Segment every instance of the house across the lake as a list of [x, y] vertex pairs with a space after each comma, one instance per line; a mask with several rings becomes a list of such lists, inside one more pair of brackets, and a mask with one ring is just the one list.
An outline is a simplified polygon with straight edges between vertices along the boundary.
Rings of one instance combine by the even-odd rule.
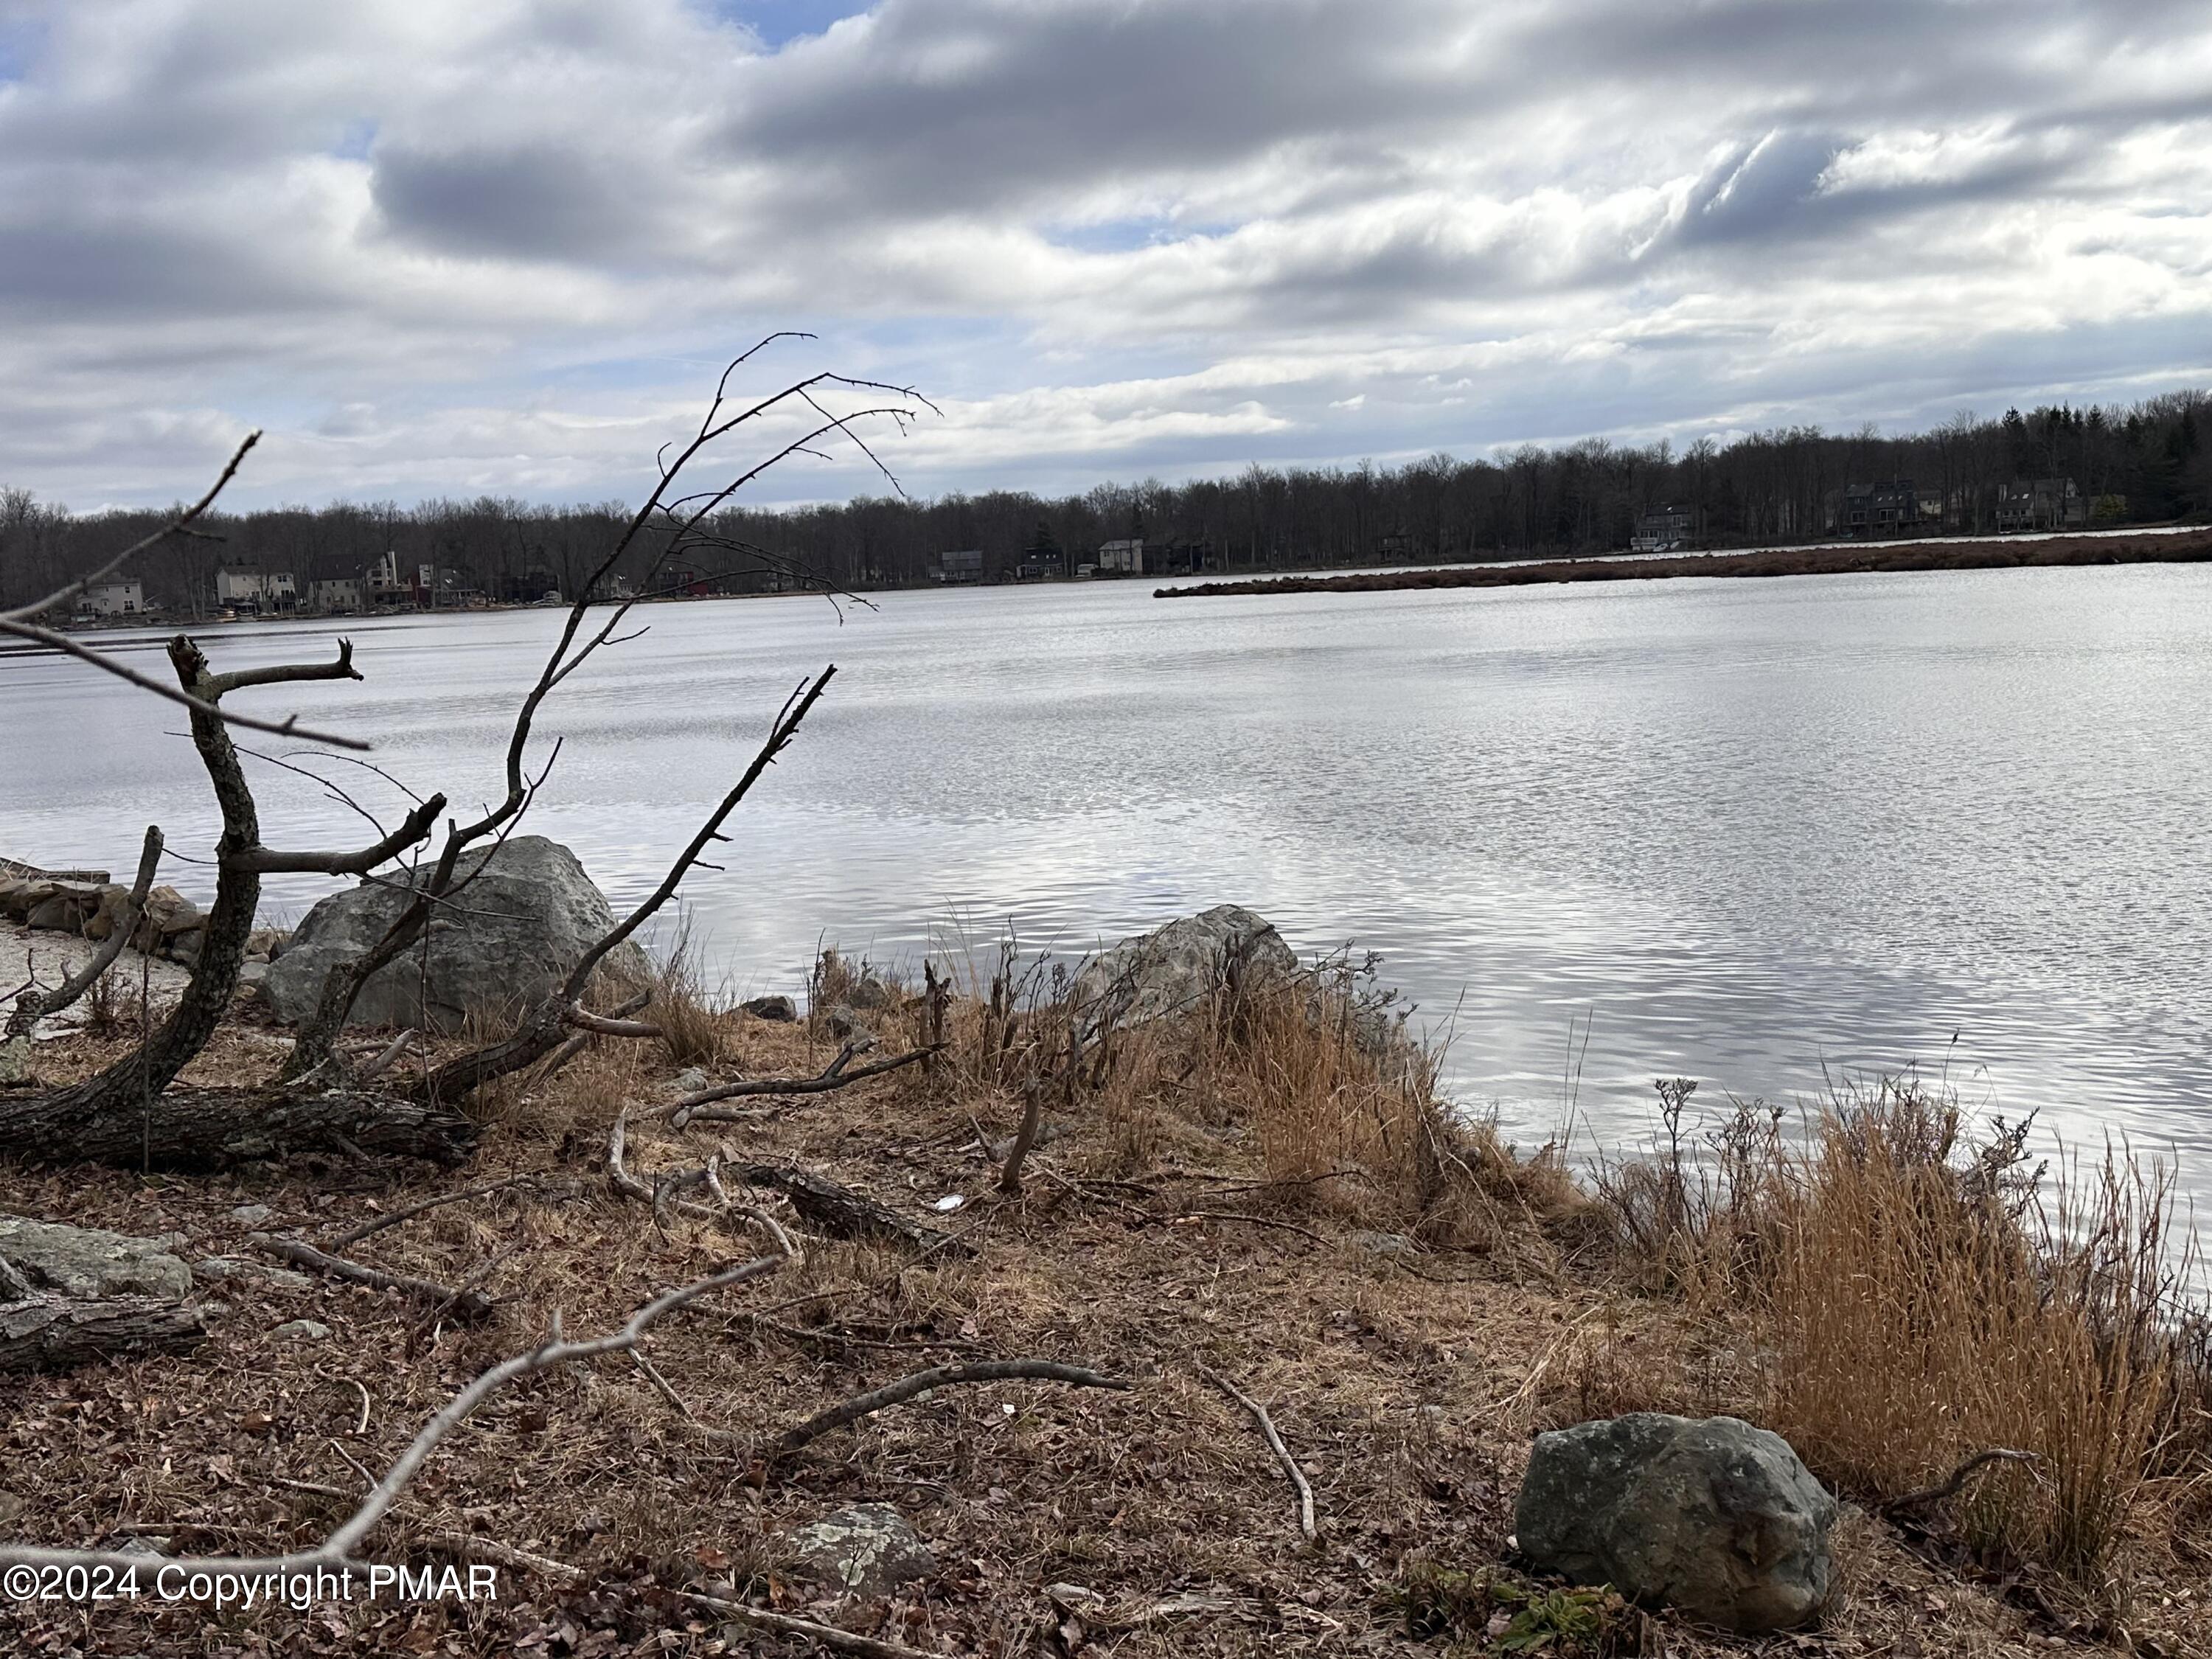
[[1097, 560], [1097, 568], [1099, 573], [1116, 573], [1140, 574], [1145, 571], [1145, 541], [1140, 538], [1107, 541], [1099, 546]]
[[106, 617], [137, 615], [145, 612], [146, 606], [142, 582], [138, 578], [118, 574], [105, 579], [88, 589], [84, 596], [84, 606], [96, 617]]
[[1639, 519], [1630, 542], [1631, 551], [1651, 553], [1672, 551], [1686, 546], [1695, 536], [1696, 509], [1687, 506], [1668, 505], [1647, 512]]

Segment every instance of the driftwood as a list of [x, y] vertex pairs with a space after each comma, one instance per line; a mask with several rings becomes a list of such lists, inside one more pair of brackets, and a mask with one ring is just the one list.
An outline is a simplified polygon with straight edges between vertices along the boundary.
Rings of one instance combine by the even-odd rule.
[[1042, 1360], [1022, 1358], [945, 1365], [917, 1372], [833, 1406], [785, 1431], [773, 1444], [770, 1455], [778, 1457], [792, 1455], [819, 1437], [937, 1388], [1000, 1381], [1050, 1381], [1077, 1386], [1126, 1391], [1133, 1386], [1129, 1382], [1085, 1367]]
[[1267, 1409], [1203, 1362], [1194, 1362], [1200, 1373], [1253, 1417], [1270, 1449], [1291, 1484], [1298, 1498], [1300, 1530], [1310, 1541], [1316, 1536], [1315, 1498], [1309, 1481], [1285, 1445]]

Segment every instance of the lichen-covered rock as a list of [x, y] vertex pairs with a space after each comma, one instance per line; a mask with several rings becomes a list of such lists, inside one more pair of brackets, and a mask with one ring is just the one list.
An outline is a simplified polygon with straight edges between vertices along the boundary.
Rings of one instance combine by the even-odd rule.
[[935, 1573], [938, 1565], [924, 1540], [895, 1509], [884, 1504], [863, 1504], [835, 1511], [787, 1535], [782, 1544], [785, 1565], [793, 1575], [811, 1580], [836, 1600], [869, 1601], [883, 1598], [900, 1584]]
[[72, 1297], [89, 1299], [120, 1296], [143, 1296], [179, 1300], [189, 1294], [192, 1281], [189, 1267], [172, 1252], [174, 1237], [148, 1238], [0, 1214], [0, 1259], [10, 1263], [31, 1286]]
[[[455, 880], [468, 885], [434, 909], [426, 939], [369, 978], [354, 1004], [349, 1024], [359, 1026], [412, 1026], [455, 1031], [472, 1015], [495, 1020], [514, 1017], [556, 990], [588, 949], [615, 925], [608, 902], [570, 850], [542, 836], [517, 836], [495, 848], [461, 859]], [[261, 996], [282, 1021], [297, 1024], [313, 1012], [328, 971], [374, 949], [410, 902], [404, 877], [391, 877], [324, 899], [301, 922], [261, 982]], [[604, 969], [642, 979], [650, 967], [638, 946], [627, 943], [610, 955]]]
[[775, 994], [752, 999], [739, 1005], [742, 1012], [762, 1020], [775, 1023], [793, 1023], [799, 1018], [793, 1000], [787, 995]]
[[1641, 1412], [1538, 1436], [1516, 1510], [1517, 1547], [1534, 1565], [1585, 1584], [1606, 1583], [1642, 1602], [1672, 1606], [1707, 1622], [1747, 1633], [1789, 1628], [1807, 1621], [1827, 1602], [1834, 1583], [1829, 1536], [1838, 1506], [1781, 1437], [1732, 1418], [1692, 1419]]
[[1273, 926], [1254, 912], [1234, 905], [1223, 905], [1124, 940], [1093, 958], [1078, 976], [1073, 991], [1079, 1005], [1092, 1010], [1095, 1024], [1134, 1024], [1198, 1006], [1229, 970], [1241, 974], [1247, 986], [1286, 979], [1297, 969], [1297, 958]]

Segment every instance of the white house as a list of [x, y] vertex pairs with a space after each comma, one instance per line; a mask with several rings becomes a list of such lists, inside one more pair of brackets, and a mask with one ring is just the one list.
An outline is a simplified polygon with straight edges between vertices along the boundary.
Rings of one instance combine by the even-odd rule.
[[142, 583], [139, 579], [125, 576], [112, 576], [93, 586], [85, 593], [85, 605], [95, 616], [104, 617], [141, 614], [146, 610]]
[[1097, 567], [1099, 571], [1115, 571], [1139, 574], [1144, 572], [1144, 542], [1142, 538], [1128, 538], [1104, 542], [1098, 549]]
[[216, 589], [217, 604], [238, 609], [264, 610], [289, 610], [297, 606], [298, 589], [294, 574], [289, 570], [271, 572], [248, 566], [222, 566], [216, 572]]

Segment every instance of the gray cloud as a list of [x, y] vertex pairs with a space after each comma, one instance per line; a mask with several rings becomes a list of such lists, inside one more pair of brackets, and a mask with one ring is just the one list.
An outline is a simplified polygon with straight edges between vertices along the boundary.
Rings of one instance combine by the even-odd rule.
[[[0, 478], [82, 501], [169, 497], [238, 425], [271, 423], [247, 496], [517, 490], [586, 497], [629, 491], [727, 346], [777, 325], [815, 327], [840, 364], [945, 392], [949, 420], [908, 440], [909, 483], [926, 489], [1290, 458], [1304, 459], [1784, 419], [1888, 417], [2045, 379], [2074, 387], [2201, 373], [2212, 259], [2212, 15], [2167, 0], [896, 0], [770, 52], [731, 5], [539, 0], [324, 9], [273, 0], [0, 0], [0, 374], [30, 393], [0, 415]], [[780, 487], [815, 495], [868, 483], [840, 464]]]

